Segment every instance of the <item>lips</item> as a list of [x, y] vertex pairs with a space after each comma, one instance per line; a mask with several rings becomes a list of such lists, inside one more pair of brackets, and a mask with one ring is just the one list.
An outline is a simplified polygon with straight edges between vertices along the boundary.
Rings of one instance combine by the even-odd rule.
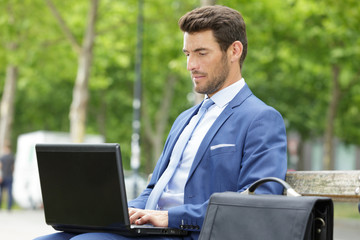
[[201, 80], [202, 79], [206, 77], [206, 74], [205, 73], [201, 73], [195, 72], [191, 74], [192, 79], [195, 81]]

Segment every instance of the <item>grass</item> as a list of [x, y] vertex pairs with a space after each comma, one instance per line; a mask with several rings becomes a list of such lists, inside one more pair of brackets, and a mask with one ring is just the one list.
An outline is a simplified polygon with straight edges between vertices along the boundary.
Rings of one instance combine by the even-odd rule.
[[334, 202], [334, 218], [345, 218], [356, 219], [360, 220], [360, 214], [358, 208], [358, 202], [352, 203], [354, 202]]

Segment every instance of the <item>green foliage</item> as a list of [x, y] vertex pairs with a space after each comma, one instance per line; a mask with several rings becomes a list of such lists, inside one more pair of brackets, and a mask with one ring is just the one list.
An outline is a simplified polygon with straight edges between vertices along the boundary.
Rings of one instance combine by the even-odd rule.
[[[244, 16], [247, 26], [249, 48], [243, 71], [244, 78], [257, 96], [280, 111], [286, 120], [288, 129], [298, 131], [303, 138], [321, 136], [325, 130], [327, 104], [329, 104], [333, 64], [341, 69], [340, 80], [342, 93], [336, 120], [336, 136], [347, 142], [360, 144], [360, 109], [359, 65], [360, 59], [360, 33], [358, 29], [360, 25], [360, 5], [357, 0], [338, 1], [334, 0], [263, 0], [255, 1], [235, 0], [219, 1], [218, 4], [224, 4], [239, 10]], [[61, 131], [69, 131], [69, 121], [68, 117], [77, 68], [77, 56], [43, 0], [1, 0], [0, 8], [0, 94], [2, 94], [7, 64], [16, 64], [19, 69], [13, 136], [14, 142], [19, 134], [38, 130]], [[90, 98], [87, 125], [87, 133], [104, 135], [107, 142], [119, 142], [122, 146], [124, 162], [129, 167], [132, 114], [132, 102], [135, 71], [136, 36], [138, 5], [137, 0], [101, 0], [96, 28], [97, 34], [90, 83]], [[155, 125], [159, 107], [163, 100], [163, 93], [169, 77], [177, 77], [167, 128], [167, 132], [179, 113], [193, 104], [186, 98], [192, 91], [192, 84], [186, 69], [186, 59], [182, 52], [182, 34], [177, 25], [177, 21], [184, 13], [196, 7], [200, 4], [189, 0], [144, 0], [143, 60], [142, 65], [143, 101], [142, 106], [148, 110], [151, 122]], [[70, 1], [52, 0], [80, 44], [85, 30], [89, 1]], [[15, 23], [9, 24], [9, 6], [11, 7]], [[8, 49], [9, 43], [17, 43], [17, 48], [13, 51]], [[143, 162], [150, 157], [144, 150], [142, 154]], [[142, 141], [142, 149], [148, 149], [147, 143]]]
[[321, 136], [324, 132], [326, 121], [326, 116], [331, 92], [332, 66], [337, 65], [341, 71], [340, 81], [342, 94], [336, 120], [336, 135], [344, 140], [360, 145], [360, 132], [358, 128], [359, 106], [355, 96], [359, 94], [358, 84], [360, 80], [359, 64], [360, 60], [359, 42], [360, 6], [356, 0], [337, 1], [331, 0], [314, 1], [310, 0], [280, 0], [264, 1], [217, 1], [239, 10], [244, 16], [247, 25], [247, 29], [249, 46], [248, 55], [244, 65], [243, 75], [256, 94], [267, 103], [278, 109], [287, 121], [287, 129], [299, 132], [304, 139]]

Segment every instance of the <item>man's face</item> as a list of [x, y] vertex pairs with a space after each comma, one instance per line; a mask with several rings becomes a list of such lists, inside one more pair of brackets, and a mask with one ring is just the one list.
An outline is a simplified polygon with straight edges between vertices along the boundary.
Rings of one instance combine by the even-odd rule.
[[226, 82], [229, 74], [229, 62], [226, 53], [222, 52], [219, 45], [216, 41], [211, 30], [199, 32], [189, 34], [185, 31], [184, 35], [184, 44], [183, 51], [187, 57], [187, 70], [190, 71], [192, 80], [193, 80], [195, 91], [202, 94], [206, 94], [210, 97], [220, 90], [227, 86]]

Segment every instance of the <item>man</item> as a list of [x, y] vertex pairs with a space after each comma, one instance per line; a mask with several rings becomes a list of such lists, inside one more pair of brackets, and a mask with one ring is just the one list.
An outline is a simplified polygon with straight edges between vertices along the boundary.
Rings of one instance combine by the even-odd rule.
[[[190, 73], [196, 91], [205, 95], [205, 102], [214, 103], [206, 110], [199, 110], [200, 105], [192, 107], [181, 114], [175, 121], [166, 141], [164, 149], [156, 166], [149, 184], [139, 197], [129, 203], [130, 222], [139, 225], [150, 223], [155, 226], [182, 228], [190, 231], [189, 235], [182, 239], [197, 239], [204, 219], [209, 198], [214, 192], [235, 191], [239, 192], [243, 191], [252, 183], [260, 178], [272, 176], [284, 179], [287, 167], [286, 152], [286, 134], [283, 120], [280, 114], [274, 109], [268, 106], [254, 96], [242, 77], [241, 71], [247, 50], [247, 41], [244, 20], [236, 10], [221, 6], [209, 6], [190, 11], [179, 20], [179, 25], [184, 34], [184, 43], [183, 50], [187, 59], [187, 68]], [[104, 239], [128, 239], [119, 235], [104, 233], [88, 233], [75, 236], [62, 234], [63, 238], [45, 238], [49, 239], [71, 239], [75, 240]], [[258, 193], [270, 193], [277, 194], [281, 193], [282, 188], [276, 184], [265, 184], [259, 189]], [[169, 178], [164, 177], [173, 168]], [[185, 138], [185, 147], [180, 146]], [[153, 239], [168, 239], [157, 237]], [[185, 137], [189, 133], [191, 137]]]
[[7, 192], [7, 210], [10, 211], [12, 207], [13, 203], [12, 187], [13, 183], [13, 178], [14, 164], [15, 160], [14, 157], [11, 152], [11, 148], [9, 144], [4, 145], [3, 155], [0, 159], [0, 207], [1, 209], [3, 194], [6, 188]]

